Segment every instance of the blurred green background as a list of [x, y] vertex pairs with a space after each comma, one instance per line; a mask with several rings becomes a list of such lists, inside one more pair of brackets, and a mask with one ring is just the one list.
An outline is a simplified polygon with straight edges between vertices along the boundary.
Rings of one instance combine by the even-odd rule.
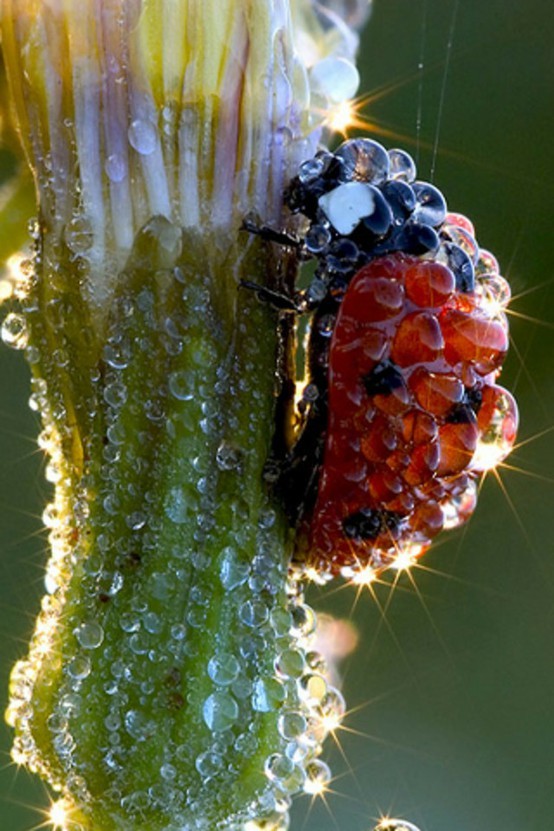
[[[554, 323], [554, 237], [552, 233], [554, 102], [554, 14], [550, 0], [375, 0], [374, 15], [364, 34], [361, 53], [362, 92], [375, 93], [365, 113], [373, 125], [399, 137], [386, 137], [385, 144], [403, 146], [418, 157], [420, 178], [431, 176], [436, 138], [435, 181], [446, 194], [451, 208], [474, 219], [480, 244], [496, 253], [514, 291], [512, 327], [514, 345], [502, 381], [517, 393], [521, 415], [520, 446], [500, 472], [502, 487], [492, 476], [485, 482], [477, 513], [467, 528], [436, 545], [410, 579], [403, 575], [394, 591], [381, 585], [374, 600], [366, 591], [356, 604], [354, 589], [315, 591], [310, 598], [317, 609], [351, 620], [360, 632], [360, 646], [343, 667], [344, 689], [351, 713], [338, 737], [341, 749], [329, 743], [326, 755], [336, 776], [326, 802], [298, 799], [293, 814], [293, 828], [305, 831], [368, 831], [381, 814], [401, 815], [428, 831], [547, 831], [554, 827], [554, 664], [550, 656], [554, 639]], [[0, 707], [4, 709], [10, 664], [23, 653], [40, 600], [46, 548], [40, 518], [48, 493], [43, 477], [43, 460], [36, 450], [37, 421], [27, 406], [28, 374], [21, 356], [0, 348]], [[10, 732], [1, 724], [0, 830], [26, 831], [45, 821], [39, 809], [47, 804], [46, 790], [36, 779], [9, 765]]]

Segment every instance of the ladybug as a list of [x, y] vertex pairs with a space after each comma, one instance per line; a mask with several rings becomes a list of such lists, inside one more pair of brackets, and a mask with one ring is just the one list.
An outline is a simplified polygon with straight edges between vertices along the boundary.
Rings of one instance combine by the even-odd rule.
[[414, 161], [403, 149], [388, 150], [368, 137], [345, 141], [334, 153], [324, 150], [302, 164], [284, 196], [289, 210], [304, 220], [303, 234], [297, 239], [262, 228], [260, 232], [282, 244], [294, 245], [300, 258], [317, 261], [310, 286], [295, 298], [294, 307], [312, 312], [307, 351], [307, 380], [299, 407], [299, 427], [276, 487], [298, 532], [296, 560], [319, 575], [352, 577], [364, 569], [376, 574], [390, 566], [402, 567], [424, 552], [442, 528], [452, 528], [466, 521], [475, 509], [478, 475], [505, 458], [513, 445], [519, 420], [513, 396], [496, 383], [509, 344], [505, 309], [511, 294], [493, 255], [479, 248], [471, 222], [464, 216], [449, 212], [443, 195], [434, 185], [418, 180]]

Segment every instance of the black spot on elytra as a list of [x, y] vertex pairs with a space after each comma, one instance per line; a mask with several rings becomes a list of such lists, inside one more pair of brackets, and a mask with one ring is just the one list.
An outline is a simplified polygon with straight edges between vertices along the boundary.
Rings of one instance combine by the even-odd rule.
[[481, 388], [476, 386], [471, 388], [467, 387], [465, 388], [464, 397], [464, 402], [473, 410], [475, 414], [478, 414], [482, 404], [483, 394]]
[[344, 534], [351, 539], [359, 541], [366, 540], [375, 540], [379, 535], [385, 531], [389, 531], [392, 533], [397, 529], [402, 517], [399, 513], [383, 510], [375, 510], [367, 508], [362, 508], [361, 510], [347, 516], [342, 522]]
[[404, 380], [401, 372], [391, 361], [383, 361], [375, 366], [372, 371], [363, 376], [362, 379], [366, 392], [371, 396], [378, 395], [389, 395], [395, 390], [404, 387]]
[[468, 403], [461, 402], [452, 406], [446, 415], [445, 421], [448, 423], [459, 424], [469, 423], [472, 424], [476, 423], [476, 418], [474, 410]]

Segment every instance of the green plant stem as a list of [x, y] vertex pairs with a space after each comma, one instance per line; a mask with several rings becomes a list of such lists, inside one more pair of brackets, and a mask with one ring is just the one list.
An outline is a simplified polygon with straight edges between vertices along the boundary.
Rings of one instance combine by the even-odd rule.
[[[239, 277], [263, 281], [272, 259], [258, 240], [220, 262], [191, 238], [181, 245], [168, 221], [156, 217], [138, 236], [131, 258], [119, 278], [103, 332], [94, 331], [78, 279], [79, 266], [63, 247], [43, 244], [35, 284], [26, 303], [33, 372], [43, 383], [43, 416], [54, 445], [53, 461], [57, 466], [54, 574], [57, 586], [40, 617], [26, 669], [31, 707], [13, 719], [20, 742], [29, 745], [30, 762], [74, 800], [84, 827], [93, 831], [156, 831], [198, 822], [198, 827], [215, 828], [272, 807], [263, 761], [284, 747], [277, 727], [279, 715], [298, 706], [296, 684], [275, 676], [274, 662], [282, 649], [293, 645], [286, 594], [288, 525], [271, 500], [262, 474], [272, 439], [278, 341], [276, 314], [249, 291], [237, 289]], [[214, 664], [228, 663], [231, 682], [214, 679]], [[53, 256], [60, 258], [52, 274]], [[14, 682], [17, 714], [18, 683]]]

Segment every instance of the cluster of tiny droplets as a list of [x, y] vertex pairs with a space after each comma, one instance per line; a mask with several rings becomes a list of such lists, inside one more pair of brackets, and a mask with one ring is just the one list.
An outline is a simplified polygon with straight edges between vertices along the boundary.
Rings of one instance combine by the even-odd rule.
[[[185, 544], [174, 546], [164, 571], [149, 570], [147, 582], [140, 582], [140, 559], [156, 553], [158, 529], [148, 509], [157, 496], [121, 479], [117, 466], [123, 459], [138, 472], [148, 467], [139, 450], [148, 437], [131, 436], [123, 416], [129, 393], [127, 382], [137, 315], [152, 328], [158, 327], [152, 293], [145, 287], [132, 302], [123, 298], [104, 347], [102, 402], [86, 401], [91, 416], [102, 405], [107, 426], [100, 471], [86, 471], [76, 488], [60, 449], [63, 403], [41, 378], [34, 377], [30, 405], [41, 414], [44, 426], [38, 443], [48, 456], [47, 479], [55, 486], [54, 498], [42, 514], [52, 550], [46, 573], [46, 591], [27, 658], [18, 662], [12, 673], [8, 722], [17, 729], [12, 759], [45, 777], [70, 803], [85, 808], [91, 799], [87, 767], [76, 755], [79, 725], [88, 704], [82, 689], [93, 678], [98, 660], [111, 669], [101, 691], [108, 705], [100, 730], [109, 737], [102, 750], [102, 764], [113, 785], [101, 797], [107, 807], [119, 803], [123, 815], [138, 822], [156, 808], [171, 818], [164, 831], [211, 827], [191, 822], [200, 787], [233, 775], [233, 753], [248, 759], [258, 747], [254, 719], [273, 712], [279, 725], [274, 748], [265, 760], [256, 799], [227, 825], [247, 831], [284, 831], [292, 795], [301, 791], [314, 795], [324, 790], [332, 774], [319, 757], [326, 734], [337, 727], [346, 708], [341, 693], [328, 682], [324, 658], [310, 647], [317, 622], [313, 610], [303, 602], [302, 584], [290, 578], [285, 595], [286, 568], [270, 532], [276, 518], [269, 506], [259, 514], [255, 558], [250, 561], [230, 544], [219, 553], [218, 585], [234, 602], [228, 624], [237, 650], [222, 652], [217, 643], [203, 671], [209, 677], [211, 689], [197, 715], [210, 730], [210, 740], [194, 759], [187, 742], [168, 739], [160, 765], [161, 782], [144, 791], [124, 792], [120, 775], [130, 760], [123, 738], [140, 748], [154, 727], [145, 709], [153, 705], [154, 677], [165, 676], [165, 696], [176, 710], [184, 705], [179, 662], [194, 657], [195, 644], [207, 620], [213, 571], [201, 549], [214, 507], [205, 504], [211, 473], [201, 449], [213, 428], [210, 396], [197, 371], [171, 370], [162, 392], [145, 376], [141, 399], [131, 403], [138, 421], [141, 416], [177, 437], [200, 430], [199, 455], [190, 459], [190, 476], [170, 491], [163, 511], [178, 529], [192, 529]], [[56, 650], [56, 636], [61, 623], [74, 634], [64, 647], [62, 677], [46, 724], [58, 764], [54, 771], [33, 739], [34, 691], [44, 665], [63, 660]], [[205, 315], [210, 299], [204, 287], [188, 285], [178, 266], [156, 274], [178, 286], [193, 317]], [[29, 350], [26, 318], [34, 315], [34, 305], [23, 300], [21, 313], [10, 313], [1, 332], [6, 345]], [[183, 350], [183, 322], [176, 316], [164, 320], [160, 347], [170, 358]], [[240, 466], [243, 450], [223, 440], [216, 451], [217, 470], [230, 472]], [[94, 551], [83, 552], [91, 505], [101, 505]], [[133, 597], [118, 618], [119, 631], [115, 639], [105, 627], [103, 616], [108, 607], [112, 616], [128, 593]], [[226, 505], [239, 528], [247, 509], [238, 493]], [[198, 782], [193, 788], [178, 781], [180, 761], [197, 770]], [[191, 587], [185, 609], [172, 603], [183, 581]], [[78, 572], [79, 601], [68, 609], [68, 594]], [[199, 341], [206, 349], [195, 358], [205, 366], [218, 367], [218, 362]], [[67, 359], [63, 334], [54, 360], [63, 367]], [[269, 668], [260, 662], [260, 656], [273, 652], [277, 657]], [[225, 367], [219, 368], [215, 384], [225, 384]], [[136, 539], [142, 555], [136, 556], [128, 539]], [[99, 376], [91, 369], [91, 389], [98, 387]], [[187, 322], [188, 342], [194, 342], [195, 330]], [[117, 524], [124, 521], [127, 532], [118, 537]], [[257, 357], [255, 351], [248, 358], [252, 369]], [[150, 339], [145, 339], [141, 349], [149, 350]]]
[[[238, 734], [230, 728], [238, 721], [241, 699], [250, 698], [254, 710], [264, 713], [279, 709], [278, 724], [282, 742], [266, 760], [264, 772], [268, 783], [256, 802], [245, 808], [252, 819], [229, 824], [229, 828], [251, 831], [284, 831], [289, 825], [288, 810], [292, 796], [299, 792], [315, 795], [323, 792], [331, 779], [329, 767], [319, 758], [326, 735], [338, 726], [345, 710], [342, 694], [327, 681], [324, 657], [309, 647], [316, 627], [315, 613], [304, 603], [299, 584], [291, 582], [288, 605], [270, 610], [260, 601], [250, 600], [240, 607], [239, 616], [245, 624], [240, 654], [214, 654], [206, 668], [216, 690], [204, 701], [203, 718], [213, 732], [213, 743], [194, 760], [197, 771], [207, 783], [224, 765], [225, 753], [231, 740], [238, 751], [248, 752], [252, 745], [252, 737], [247, 730]], [[89, 799], [85, 775], [73, 767], [72, 752], [75, 745], [70, 726], [84, 704], [79, 695], [81, 681], [91, 672], [90, 653], [103, 645], [103, 629], [98, 621], [91, 619], [75, 629], [79, 647], [69, 661], [66, 682], [60, 693], [59, 702], [48, 721], [57, 755], [69, 774], [64, 782], [51, 781], [53, 786], [69, 794], [72, 800], [84, 806]], [[50, 637], [55, 629], [61, 607], [55, 593], [45, 598], [29, 658], [16, 664], [12, 676], [12, 695], [8, 720], [20, 730], [13, 751], [14, 761], [51, 778], [50, 771], [43, 768], [30, 732], [25, 730], [25, 720], [31, 718], [30, 701], [40, 659], [50, 651]], [[118, 759], [117, 731], [123, 728], [140, 744], [150, 727], [139, 710], [125, 710], [118, 696], [118, 680], [124, 675], [131, 676], [135, 673], [134, 655], [145, 650], [148, 644], [140, 644], [141, 633], [156, 631], [159, 623], [154, 614], [145, 609], [132, 618], [120, 621], [128, 637], [118, 643], [117, 656], [112, 666], [114, 679], [106, 684], [105, 693], [113, 698], [113, 707], [108, 716], [112, 748], [106, 752], [105, 763], [117, 773]], [[121, 795], [121, 801], [130, 815], [139, 818], [149, 805], [169, 799], [178, 804], [181, 800], [175, 781], [175, 760], [189, 751], [183, 746], [168, 746], [161, 773], [167, 777], [168, 789], [159, 793], [137, 793]], [[257, 637], [263, 637], [265, 629], [270, 629], [285, 647], [277, 656], [274, 676], [249, 679], [244, 658], [254, 626]], [[230, 551], [221, 560], [221, 578], [229, 588], [236, 589], [240, 581], [261, 581], [262, 557], [248, 568]], [[186, 637], [186, 624], [174, 623], [171, 630], [175, 641], [167, 650], [174, 653]], [[182, 809], [188, 813], [191, 807], [184, 796]], [[148, 695], [148, 680], [140, 684], [144, 694]], [[167, 825], [167, 831], [178, 831], [179, 825]], [[157, 660], [164, 660], [159, 646]]]
[[[250, 696], [254, 710], [265, 713], [279, 708], [279, 731], [282, 741], [265, 762], [267, 785], [256, 802], [244, 808], [251, 820], [230, 822], [229, 828], [253, 831], [283, 831], [288, 827], [291, 796], [301, 791], [314, 795], [324, 791], [332, 776], [327, 764], [318, 758], [327, 734], [338, 726], [346, 708], [341, 693], [327, 682], [324, 658], [309, 647], [315, 627], [315, 615], [309, 606], [305, 605], [297, 586], [293, 584], [287, 608], [275, 608], [270, 614], [253, 600], [241, 606], [241, 617], [249, 620], [244, 632], [251, 631], [253, 617], [267, 618], [266, 623], [257, 623], [256, 634], [263, 637], [264, 628], [270, 628], [286, 645], [276, 660], [274, 677], [248, 679], [242, 655], [213, 655], [207, 668], [217, 690], [204, 701], [203, 718], [213, 731], [213, 743], [194, 760], [198, 772], [207, 783], [222, 767], [230, 739], [238, 751], [248, 752], [252, 745], [252, 737], [247, 730], [238, 734], [230, 729], [239, 716], [236, 702]], [[68, 774], [64, 782], [51, 781], [54, 787], [65, 792], [80, 805], [86, 805], [89, 798], [85, 777], [77, 770], [73, 771], [71, 720], [78, 717], [83, 703], [79, 696], [80, 682], [91, 672], [89, 652], [102, 646], [103, 630], [97, 621], [92, 620], [75, 631], [80, 646], [69, 662], [66, 682], [58, 704], [48, 721], [57, 754]], [[30, 732], [25, 730], [25, 720], [32, 717], [29, 703], [36, 678], [37, 663], [50, 649], [49, 637], [58, 619], [55, 597], [47, 596], [39, 620], [33, 648], [27, 660], [19, 662], [12, 674], [12, 697], [8, 719], [20, 732], [13, 750], [13, 760], [51, 778], [50, 771], [43, 768]], [[139, 743], [148, 731], [148, 724], [139, 710], [124, 710], [117, 694], [118, 679], [124, 674], [133, 675], [133, 654], [139, 648], [140, 626], [156, 626], [154, 615], [146, 611], [132, 620], [122, 620], [121, 625], [130, 631], [129, 638], [118, 645], [118, 657], [113, 664], [114, 679], [106, 684], [105, 694], [112, 696], [114, 705], [108, 717], [112, 748], [106, 752], [105, 762], [117, 773], [118, 761], [117, 735], [122, 726]], [[136, 819], [153, 803], [169, 799], [177, 804], [172, 813], [178, 818], [178, 802], [186, 814], [192, 807], [175, 783], [175, 760], [189, 751], [184, 745], [168, 747], [161, 773], [167, 778], [168, 789], [159, 793], [137, 793], [121, 795], [121, 802]], [[236, 579], [257, 579], [255, 562], [248, 571], [230, 555], [222, 560], [222, 574], [227, 583], [236, 587]], [[177, 623], [173, 627], [175, 637], [184, 634], [184, 625]], [[167, 825], [167, 831], [178, 831], [180, 825]], [[140, 685], [148, 695], [148, 681]], [[200, 824], [183, 828], [204, 828]]]

